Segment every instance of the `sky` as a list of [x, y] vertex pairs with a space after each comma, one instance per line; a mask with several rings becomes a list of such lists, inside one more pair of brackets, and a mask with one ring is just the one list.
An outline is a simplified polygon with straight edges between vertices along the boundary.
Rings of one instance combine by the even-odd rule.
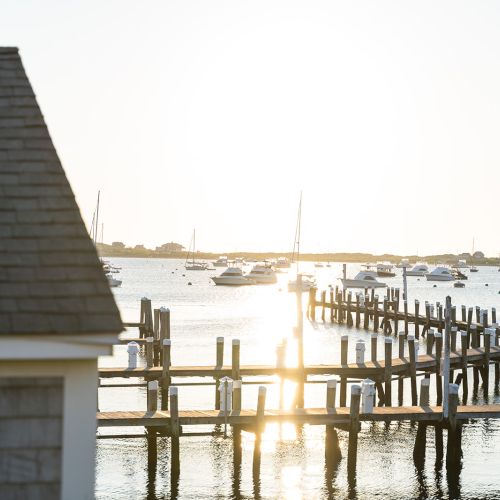
[[500, 251], [500, 234], [497, 223], [500, 171], [500, 2], [491, 1], [420, 1], [218, 0], [140, 1], [117, 0], [55, 1], [1, 0], [0, 45], [18, 47], [86, 224], [90, 225], [99, 189], [105, 242], [120, 241], [152, 247], [174, 240], [188, 246], [195, 227], [198, 251], [292, 251], [299, 195], [303, 191], [301, 250], [305, 252], [361, 252], [429, 255], [470, 251], [475, 237], [475, 249], [496, 257]]

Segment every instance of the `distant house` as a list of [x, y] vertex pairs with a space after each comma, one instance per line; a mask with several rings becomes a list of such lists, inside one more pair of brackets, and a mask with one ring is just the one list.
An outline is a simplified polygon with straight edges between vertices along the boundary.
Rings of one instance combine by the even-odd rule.
[[134, 249], [137, 250], [145, 250], [145, 246], [141, 244], [137, 244], [139, 245], [135, 245]]
[[112, 346], [122, 328], [120, 316], [94, 248], [86, 230], [73, 194], [54, 147], [17, 50], [13, 48], [0, 48], [0, 499], [94, 499], [97, 372], [97, 356], [111, 354]]
[[167, 243], [155, 248], [157, 252], [170, 253], [174, 253], [181, 252], [186, 248], [182, 245], [177, 243], [173, 242]]
[[484, 259], [485, 257], [484, 253], [480, 251], [476, 251], [475, 253], [474, 251], [473, 257], [474, 259], [479, 260]]
[[112, 242], [111, 246], [114, 248], [124, 249], [125, 248], [125, 244], [123, 242], [115, 241], [116, 242]]

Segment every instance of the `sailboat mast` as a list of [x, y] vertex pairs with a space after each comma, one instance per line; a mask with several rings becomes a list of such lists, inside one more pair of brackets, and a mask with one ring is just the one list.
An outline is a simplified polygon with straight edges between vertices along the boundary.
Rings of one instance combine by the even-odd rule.
[[195, 228], [193, 231], [193, 249], [192, 260], [192, 264], [196, 263], [195, 262], [196, 240], [195, 232]]
[[94, 236], [93, 241], [94, 239], [94, 244], [97, 245], [98, 231], [99, 224], [98, 226], [99, 218], [99, 214], [100, 194], [100, 189], [98, 192], [97, 205], [96, 212], [96, 216], [94, 230]]

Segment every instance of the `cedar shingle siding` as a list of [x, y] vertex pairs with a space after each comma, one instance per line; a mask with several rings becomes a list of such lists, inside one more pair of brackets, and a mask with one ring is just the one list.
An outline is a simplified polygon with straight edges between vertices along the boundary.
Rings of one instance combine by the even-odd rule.
[[118, 311], [92, 242], [87, 233], [72, 191], [59, 160], [17, 49], [0, 47], [0, 334], [38, 333], [43, 334], [102, 333], [117, 333], [123, 329]]
[[0, 378], [0, 499], [5, 500], [29, 499], [34, 500], [52, 500], [60, 497], [61, 469], [63, 379], [55, 377], [47, 378], [27, 378]]

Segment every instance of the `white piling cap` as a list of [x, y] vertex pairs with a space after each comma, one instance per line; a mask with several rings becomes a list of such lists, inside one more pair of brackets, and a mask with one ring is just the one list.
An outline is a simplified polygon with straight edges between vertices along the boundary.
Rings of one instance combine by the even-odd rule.
[[404, 331], [400, 331], [398, 334], [399, 337], [404, 336], [405, 336], [405, 332]]
[[341, 341], [348, 341], [349, 337], [348, 335], [342, 335], [341, 337]]
[[147, 343], [152, 343], [154, 341], [154, 337], [147, 337], [146, 340]]
[[392, 339], [391, 337], [387, 337], [387, 335], [384, 339], [384, 342], [387, 344], [391, 343], [392, 345]]
[[415, 300], [415, 303], [418, 304], [419, 304], [419, 300]]
[[337, 385], [337, 379], [328, 379], [327, 382], [327, 388], [331, 388], [335, 389]]
[[169, 389], [169, 396], [177, 396], [178, 394], [178, 387], [174, 386], [170, 386]]
[[142, 301], [148, 301], [150, 300], [146, 297], [142, 297], [141, 300]]
[[434, 336], [438, 338], [441, 338], [442, 337], [442, 333], [440, 332], [435, 332]]
[[467, 336], [467, 331], [463, 330], [462, 331], [461, 329], [460, 334], [462, 337]]
[[415, 335], [411, 334], [409, 334], [408, 337], [408, 342], [413, 341], [415, 341]]
[[265, 396], [267, 391], [267, 388], [264, 386], [259, 386], [258, 392], [258, 396]]
[[162, 345], [165, 346], [170, 346], [172, 345], [172, 341], [169, 339], [163, 339], [162, 341]]
[[160, 306], [160, 312], [164, 313], [166, 312], [170, 312], [170, 309], [168, 308], [166, 308], [162, 306], [161, 308]]
[[449, 394], [458, 394], [459, 387], [458, 384], [449, 384]]
[[368, 386], [366, 385], [373, 386], [375, 385], [375, 382], [372, 380], [368, 378], [362, 381], [362, 386]]
[[356, 384], [351, 386], [351, 395], [360, 395], [361, 393], [361, 386]]
[[430, 386], [430, 378], [423, 378], [421, 381], [421, 385], [424, 386]]
[[232, 341], [232, 345], [240, 345], [240, 340], [238, 339], [233, 339]]
[[429, 328], [428, 333], [428, 335], [434, 335], [435, 333], [435, 329], [433, 328]]
[[476, 330], [477, 329], [477, 325], [475, 324], [471, 324], [470, 327], [472, 330]]
[[148, 387], [147, 385], [148, 390], [158, 390], [158, 382], [157, 380], [153, 380], [148, 382]]
[[233, 389], [241, 389], [242, 387], [242, 381], [240, 380], [234, 380], [233, 383]]
[[232, 379], [230, 377], [226, 376], [220, 379], [220, 382], [224, 383], [225, 382], [232, 382]]
[[223, 343], [224, 341], [224, 337], [217, 337], [216, 340], [217, 343]]
[[469, 307], [468, 309], [469, 311], [473, 311], [473, 307]]
[[132, 353], [137, 353], [139, 350], [139, 344], [137, 343], [138, 342], [132, 341], [127, 344], [127, 352]]
[[378, 338], [378, 334], [376, 333], [372, 333], [371, 336], [372, 340], [374, 338]]
[[496, 329], [494, 328], [485, 328], [484, 330], [484, 334], [489, 335], [495, 335], [496, 331]]

